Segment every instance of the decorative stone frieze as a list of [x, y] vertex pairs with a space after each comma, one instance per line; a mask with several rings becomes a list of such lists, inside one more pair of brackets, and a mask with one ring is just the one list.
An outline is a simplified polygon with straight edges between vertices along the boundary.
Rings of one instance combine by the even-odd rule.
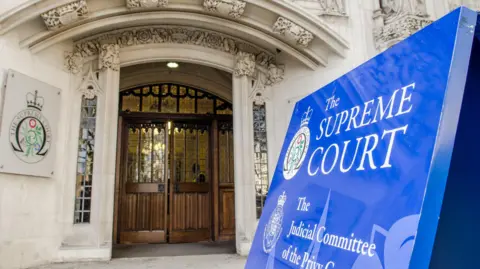
[[212, 12], [217, 12], [223, 15], [227, 15], [233, 17], [233, 18], [237, 18], [241, 17], [245, 10], [246, 4], [246, 2], [242, 0], [204, 0], [204, 1], [203, 5], [206, 10]]
[[255, 55], [252, 54], [247, 52], [239, 51], [237, 55], [236, 56], [236, 60], [234, 74], [236, 76], [253, 76], [255, 71]]
[[278, 83], [282, 81], [284, 77], [284, 66], [279, 66], [272, 64], [271, 63], [268, 67], [268, 71], [265, 83], [266, 86], [270, 86], [274, 84]]
[[208, 31], [202, 29], [171, 26], [164, 26], [162, 27], [150, 27], [126, 29], [92, 37], [81, 41], [75, 44], [74, 52], [78, 52], [84, 57], [99, 55], [101, 45], [106, 41], [110, 43], [116, 43], [122, 48], [139, 45], [150, 44], [160, 44], [164, 43], [185, 44], [195, 45], [214, 49], [234, 55], [240, 50], [255, 55], [256, 63], [261, 66], [268, 67], [269, 63], [274, 63], [274, 54], [260, 48], [255, 45], [220, 33]]
[[373, 16], [376, 26], [374, 29], [374, 38], [376, 49], [382, 51], [392, 46], [398, 42], [408, 37], [432, 22], [427, 14], [424, 0], [378, 0], [381, 8], [375, 11]]
[[81, 84], [78, 89], [79, 92], [87, 99], [92, 99], [96, 96], [98, 96], [103, 93], [103, 92], [100, 86], [99, 87], [99, 82], [95, 72], [94, 73], [91, 66], [86, 76], [83, 77], [82, 80]]
[[99, 58], [99, 68], [103, 70], [108, 69], [110, 69], [114, 71], [119, 71], [120, 67], [120, 62], [119, 58], [120, 46], [117, 44], [103, 44], [101, 47]]
[[74, 74], [76, 74], [82, 71], [83, 67], [84, 59], [80, 52], [65, 52], [64, 58], [64, 65], [65, 69]]
[[280, 16], [275, 23], [273, 27], [273, 32], [284, 36], [288, 40], [295, 43], [300, 46], [307, 47], [313, 39], [313, 34], [298, 25], [287, 19]]
[[169, 1], [167, 0], [126, 0], [126, 4], [127, 8], [154, 8], [165, 7], [168, 5]]
[[40, 15], [43, 19], [45, 24], [49, 30], [53, 30], [58, 29], [66, 25], [70, 24], [83, 18], [87, 17], [88, 11], [86, 0], [81, 0], [73, 2], [55, 8], [48, 11]]

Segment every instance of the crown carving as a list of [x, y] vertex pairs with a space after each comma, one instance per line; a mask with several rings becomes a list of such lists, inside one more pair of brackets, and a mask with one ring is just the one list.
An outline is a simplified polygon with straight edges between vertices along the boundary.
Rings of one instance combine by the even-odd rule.
[[312, 110], [311, 107], [308, 107], [307, 111], [304, 113], [303, 114], [301, 120], [301, 126], [305, 126], [308, 125], [308, 124], [313, 112], [313, 108]]
[[38, 92], [37, 90], [33, 93], [35, 94], [29, 93], [26, 95], [27, 107], [36, 109], [40, 111], [42, 110], [44, 103], [44, 98], [39, 96], [38, 97]]
[[285, 190], [282, 194], [282, 195], [279, 196], [278, 201], [278, 205], [283, 206], [285, 203], [287, 199], [287, 197], [285, 193]]

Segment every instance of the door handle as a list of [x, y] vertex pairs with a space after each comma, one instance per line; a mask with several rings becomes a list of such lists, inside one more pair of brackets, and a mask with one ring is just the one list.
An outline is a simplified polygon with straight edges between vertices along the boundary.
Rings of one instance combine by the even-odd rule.
[[158, 192], [160, 193], [164, 193], [165, 191], [165, 185], [163, 184], [158, 184]]

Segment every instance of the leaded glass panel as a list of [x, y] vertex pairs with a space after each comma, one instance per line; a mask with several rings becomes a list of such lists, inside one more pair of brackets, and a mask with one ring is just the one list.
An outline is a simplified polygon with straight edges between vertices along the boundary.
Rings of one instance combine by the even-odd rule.
[[256, 196], [257, 218], [259, 218], [261, 214], [265, 201], [268, 191], [269, 186], [268, 163], [267, 133], [266, 126], [266, 109], [264, 104], [258, 105], [254, 103], [253, 106], [253, 120], [254, 142], [254, 161], [255, 183]]
[[74, 213], [74, 223], [90, 223], [92, 185], [95, 141], [96, 116], [97, 106], [97, 96], [92, 99], [86, 99], [83, 95], [81, 106], [81, 112], [78, 147], [76, 179], [75, 204]]

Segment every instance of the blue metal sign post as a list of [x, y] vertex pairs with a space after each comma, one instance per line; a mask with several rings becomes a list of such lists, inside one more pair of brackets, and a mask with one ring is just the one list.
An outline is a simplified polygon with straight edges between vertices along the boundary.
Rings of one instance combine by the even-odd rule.
[[[405, 40], [303, 99], [297, 103], [287, 132], [264, 209], [246, 265], [247, 269], [272, 268], [339, 269], [477, 268], [469, 267], [468, 258], [458, 261], [462, 251], [450, 239], [469, 232], [459, 231], [462, 216], [454, 204], [465, 203], [473, 212], [474, 206], [459, 196], [476, 186], [473, 168], [468, 168], [466, 164], [475, 166], [474, 150], [480, 150], [477, 132], [472, 132], [472, 119], [478, 123], [480, 116], [480, 89], [480, 59], [475, 31], [477, 13], [462, 7], [454, 11]], [[480, 213], [480, 187], [476, 205]], [[469, 61], [477, 58], [476, 64]]]

